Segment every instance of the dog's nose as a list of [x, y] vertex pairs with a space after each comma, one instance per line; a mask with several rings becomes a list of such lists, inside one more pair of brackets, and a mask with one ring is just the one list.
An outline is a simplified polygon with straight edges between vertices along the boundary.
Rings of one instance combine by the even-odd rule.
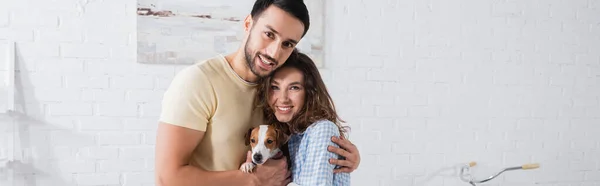
[[257, 153], [258, 154], [254, 154], [253, 159], [258, 162], [260, 162], [262, 159], [262, 155]]

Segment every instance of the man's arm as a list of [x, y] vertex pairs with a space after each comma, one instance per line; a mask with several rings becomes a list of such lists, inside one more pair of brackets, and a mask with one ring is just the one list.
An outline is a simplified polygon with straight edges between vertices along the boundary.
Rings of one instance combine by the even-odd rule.
[[[216, 98], [210, 78], [203, 73], [201, 69], [196, 66], [191, 66], [177, 73], [163, 97], [162, 108], [157, 133], [155, 167], [157, 186], [190, 186], [215, 185], [281, 185], [285, 178], [277, 179], [272, 178], [275, 174], [282, 178], [285, 173], [286, 161], [274, 161], [257, 167], [255, 174], [246, 174], [238, 170], [222, 171], [207, 171], [188, 164], [191, 157], [198, 144], [202, 142], [208, 124], [216, 109]], [[278, 184], [272, 183], [279, 181]]]
[[157, 132], [156, 151], [156, 182], [158, 186], [199, 186], [204, 185], [208, 186], [217, 185], [258, 185], [258, 178], [253, 174], [246, 174], [238, 170], [230, 171], [208, 171], [189, 165], [188, 163], [193, 151], [198, 143], [203, 139], [204, 132], [185, 128], [160, 122]]
[[201, 169], [188, 164], [193, 153], [197, 146], [203, 139], [209, 120], [216, 109], [216, 101], [213, 90], [213, 87], [209, 77], [197, 66], [191, 66], [180, 71], [173, 79], [163, 96], [161, 114], [159, 120], [159, 125], [157, 131], [155, 163], [156, 181], [159, 186], [187, 186], [216, 185], [219, 183], [228, 181], [235, 185], [242, 183], [252, 184], [253, 181], [251, 175], [243, 175], [239, 172], [232, 171], [214, 172]]

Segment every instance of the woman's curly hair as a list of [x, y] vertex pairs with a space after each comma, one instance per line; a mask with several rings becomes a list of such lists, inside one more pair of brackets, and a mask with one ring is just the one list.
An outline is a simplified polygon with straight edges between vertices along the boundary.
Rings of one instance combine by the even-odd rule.
[[345, 137], [346, 127], [342, 127], [341, 125], [344, 121], [340, 119], [336, 111], [333, 101], [317, 68], [313, 60], [305, 54], [295, 50], [281, 67], [274, 71], [272, 75], [265, 78], [260, 83], [255, 102], [259, 108], [263, 111], [265, 123], [268, 124], [275, 124], [282, 125], [275, 116], [274, 112], [268, 102], [271, 89], [271, 79], [273, 74], [284, 68], [295, 68], [302, 72], [304, 80], [305, 100], [304, 106], [298, 113], [293, 116], [292, 120], [288, 123], [290, 127], [291, 132], [296, 133], [302, 133], [313, 123], [320, 120], [325, 119], [334, 123], [338, 126], [340, 134]]

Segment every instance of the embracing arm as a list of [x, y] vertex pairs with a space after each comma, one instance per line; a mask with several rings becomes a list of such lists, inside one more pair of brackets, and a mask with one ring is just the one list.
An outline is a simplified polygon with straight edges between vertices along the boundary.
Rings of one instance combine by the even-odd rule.
[[216, 108], [216, 101], [212, 87], [208, 77], [196, 66], [192, 66], [182, 70], [176, 75], [167, 90], [163, 95], [162, 108], [159, 125], [157, 131], [155, 154], [155, 161], [156, 183], [159, 186], [192, 186], [215, 185], [252, 185], [256, 180], [254, 175], [246, 174], [238, 170], [226, 171], [207, 171], [189, 164], [192, 155], [198, 144], [203, 140], [207, 125]]
[[[333, 123], [328, 121], [324, 122], [315, 123], [310, 130], [307, 130], [304, 138], [308, 139], [306, 157], [300, 157], [304, 158], [302, 167], [302, 171], [298, 173], [298, 177], [292, 181], [298, 185], [334, 185], [334, 172], [336, 165], [330, 164], [328, 159], [337, 159], [338, 155], [327, 150], [328, 145], [336, 147], [338, 146], [330, 140], [331, 136], [340, 136], [337, 126]], [[341, 175], [336, 175], [340, 180], [335, 180], [335, 182], [340, 182], [344, 185], [348, 185], [350, 180], [349, 173], [338, 173]]]
[[238, 170], [230, 171], [208, 171], [192, 166], [188, 163], [193, 151], [198, 143], [203, 139], [204, 132], [185, 128], [161, 122], [158, 127], [157, 133], [156, 152], [156, 182], [158, 186], [181, 186], [226, 185], [255, 185], [256, 179], [252, 174], [246, 174]]
[[330, 163], [341, 167], [335, 169], [334, 173], [350, 173], [357, 169], [360, 163], [361, 158], [360, 157], [360, 153], [356, 145], [347, 139], [343, 136], [332, 136], [331, 140], [339, 146], [335, 146], [331, 145], [328, 148], [329, 151], [337, 154], [345, 158], [344, 160], [340, 159], [331, 158]]

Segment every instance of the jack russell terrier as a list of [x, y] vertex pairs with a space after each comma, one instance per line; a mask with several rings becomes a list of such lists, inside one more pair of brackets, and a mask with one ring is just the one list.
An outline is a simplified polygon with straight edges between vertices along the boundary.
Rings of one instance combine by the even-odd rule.
[[[278, 158], [286, 155], [289, 169], [291, 161], [289, 158], [289, 152], [286, 144], [290, 137], [290, 133], [285, 124], [273, 124], [271, 125], [260, 125], [254, 128], [250, 128], [245, 135], [245, 145], [251, 145], [251, 157], [252, 161], [243, 163], [240, 167], [240, 171], [247, 173], [251, 173], [256, 166], [257, 165], [261, 165], [269, 159], [274, 158]], [[298, 185], [292, 182], [287, 186], [294, 186]]]

